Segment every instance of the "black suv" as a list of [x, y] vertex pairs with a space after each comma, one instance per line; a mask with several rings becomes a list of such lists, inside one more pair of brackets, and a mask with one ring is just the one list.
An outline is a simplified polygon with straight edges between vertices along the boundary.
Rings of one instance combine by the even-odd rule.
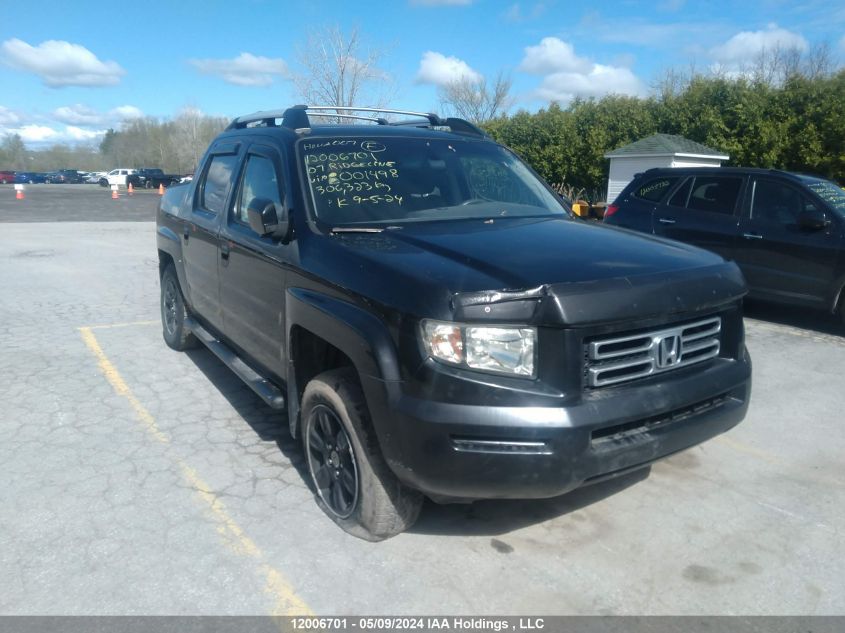
[[[704, 250], [574, 219], [562, 200], [518, 157], [466, 121], [429, 114], [387, 111], [412, 118], [397, 123], [335, 108], [297, 106], [282, 112], [263, 112], [237, 119], [211, 144], [192, 183], [171, 187], [161, 199], [156, 221], [164, 339], [175, 350], [201, 341], [272, 407], [285, 410], [291, 434], [302, 438], [308, 469], [321, 508], [348, 532], [373, 541], [396, 534], [415, 522], [424, 494], [438, 501], [548, 497], [644, 466], [731, 428], [745, 416], [751, 383], [751, 362], [745, 350], [741, 306], [745, 288], [739, 268]], [[340, 117], [339, 124], [313, 125], [312, 116]]]
[[762, 299], [838, 311], [845, 324], [843, 289], [845, 285], [845, 191], [833, 183], [820, 178], [775, 170], [740, 168], [659, 168], [638, 174], [607, 210], [604, 222], [698, 245], [736, 262], [744, 273], [751, 295]]
[[46, 178], [46, 182], [56, 184], [79, 184], [84, 182], [84, 178], [81, 173], [75, 170], [60, 170], [55, 172], [51, 172]]

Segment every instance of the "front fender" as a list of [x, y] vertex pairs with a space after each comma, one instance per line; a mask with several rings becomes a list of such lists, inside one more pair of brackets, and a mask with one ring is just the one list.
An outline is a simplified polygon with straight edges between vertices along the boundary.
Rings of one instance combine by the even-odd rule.
[[[325, 294], [301, 288], [289, 288], [286, 294], [286, 338], [288, 349], [292, 349], [291, 329], [295, 326], [303, 328], [332, 345], [349, 357], [361, 378], [375, 378], [379, 381], [398, 381], [400, 377], [397, 351], [384, 323], [376, 316], [359, 306]], [[292, 434], [294, 434], [299, 412], [299, 388], [297, 384], [293, 358], [289, 353], [287, 371], [288, 411]]]

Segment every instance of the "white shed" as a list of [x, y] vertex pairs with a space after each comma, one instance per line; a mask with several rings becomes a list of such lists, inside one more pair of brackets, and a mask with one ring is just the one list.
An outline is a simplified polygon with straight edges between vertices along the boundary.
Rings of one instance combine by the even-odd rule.
[[657, 167], [720, 167], [722, 162], [729, 159], [728, 155], [681, 136], [665, 134], [656, 134], [606, 153], [605, 157], [610, 159], [608, 186], [606, 201], [611, 204], [633, 178], [635, 174]]

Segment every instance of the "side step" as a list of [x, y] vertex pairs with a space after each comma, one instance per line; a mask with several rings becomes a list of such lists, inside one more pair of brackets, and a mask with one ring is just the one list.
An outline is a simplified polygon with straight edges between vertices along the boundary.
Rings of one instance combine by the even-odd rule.
[[226, 345], [217, 339], [194, 319], [190, 317], [185, 317], [185, 325], [208, 349], [224, 363], [260, 397], [273, 409], [281, 410], [285, 408], [285, 397], [278, 388], [250, 367]]

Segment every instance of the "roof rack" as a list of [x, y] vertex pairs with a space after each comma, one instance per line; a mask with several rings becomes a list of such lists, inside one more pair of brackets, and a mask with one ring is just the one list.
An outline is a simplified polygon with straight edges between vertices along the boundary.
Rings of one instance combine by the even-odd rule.
[[[311, 128], [310, 117], [354, 119], [372, 122], [379, 125], [408, 126], [427, 128], [449, 128], [452, 132], [487, 137], [486, 133], [476, 126], [460, 118], [449, 117], [444, 119], [436, 114], [404, 110], [381, 108], [349, 106], [317, 106], [298, 105], [282, 110], [261, 111], [235, 118], [228, 126], [228, 130], [255, 126], [270, 127], [283, 127], [297, 132]], [[387, 114], [396, 114], [417, 117], [422, 120], [405, 120], [392, 122], [382, 117], [369, 117], [356, 114], [344, 114], [352, 112], [367, 112]], [[276, 120], [281, 120], [280, 126]]]

